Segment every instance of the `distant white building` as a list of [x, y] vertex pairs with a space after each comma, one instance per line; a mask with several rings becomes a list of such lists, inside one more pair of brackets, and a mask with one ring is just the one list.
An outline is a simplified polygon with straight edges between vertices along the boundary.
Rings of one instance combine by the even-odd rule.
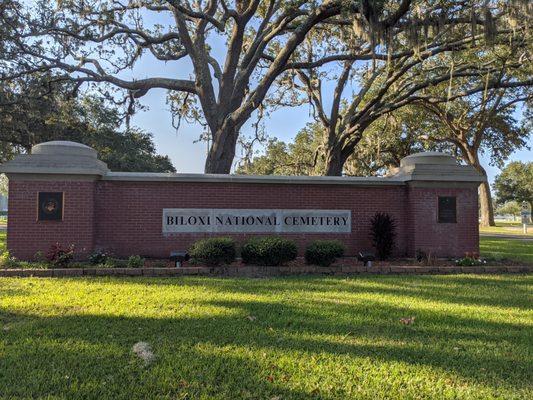
[[0, 196], [0, 211], [7, 211], [8, 205], [8, 200], [7, 196], [1, 195]]

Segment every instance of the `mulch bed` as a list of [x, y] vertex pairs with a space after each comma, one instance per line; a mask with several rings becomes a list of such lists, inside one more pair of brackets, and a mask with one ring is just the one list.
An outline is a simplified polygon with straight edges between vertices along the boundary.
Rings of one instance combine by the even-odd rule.
[[[429, 266], [434, 267], [447, 267], [456, 266], [455, 261], [451, 259], [436, 259], [432, 260], [431, 264], [420, 263], [416, 259], [410, 258], [396, 258], [385, 261], [373, 261], [371, 266], [375, 268], [386, 267], [408, 266], [425, 267]], [[332, 266], [337, 268], [346, 267], [360, 267], [365, 265], [355, 257], [344, 257], [337, 260]], [[155, 267], [160, 268], [164, 267], [171, 268], [176, 268], [173, 261], [161, 259], [146, 259], [145, 263], [145, 267]], [[511, 260], [492, 260], [486, 265], [495, 266], [521, 266], [523, 263]], [[297, 268], [307, 268], [304, 257], [299, 257], [295, 260], [284, 264], [284, 267]], [[194, 267], [211, 268], [212, 266], [199, 263], [186, 262], [181, 266], [186, 267]], [[250, 266], [238, 259], [234, 262], [226, 267], [249, 268]]]
[[449, 274], [472, 273], [480, 274], [485, 273], [533, 273], [533, 265], [511, 265], [457, 266], [451, 261], [443, 260], [435, 265], [421, 265], [412, 260], [411, 264], [402, 263], [386, 262], [376, 262], [370, 267], [364, 267], [360, 261], [346, 258], [329, 267], [323, 267], [305, 264], [301, 259], [282, 266], [251, 266], [237, 262], [227, 266], [207, 266], [186, 264], [178, 269], [170, 262], [166, 262], [163, 267], [160, 260], [150, 260], [144, 268], [109, 268], [83, 267], [44, 269], [6, 269], [0, 270], [0, 277], [14, 276], [19, 277], [61, 277], [84, 276], [135, 276], [166, 277], [196, 275], [231, 277], [260, 277], [298, 275], [339, 275], [376, 274]]

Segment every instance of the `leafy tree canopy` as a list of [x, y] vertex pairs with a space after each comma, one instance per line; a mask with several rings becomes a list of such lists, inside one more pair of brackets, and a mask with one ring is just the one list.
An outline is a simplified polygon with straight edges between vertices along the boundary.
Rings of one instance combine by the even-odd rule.
[[[348, 159], [345, 165], [345, 175], [360, 176], [366, 176], [385, 175], [399, 166], [402, 158], [414, 153], [423, 151], [436, 150], [451, 151], [450, 146], [420, 139], [426, 131], [427, 125], [417, 117], [417, 111], [408, 106], [392, 114], [387, 115], [374, 122], [365, 132], [355, 154]], [[326, 157], [327, 135], [322, 126], [319, 122], [309, 124], [298, 133], [292, 142], [284, 142], [274, 138], [268, 141], [264, 153], [255, 155], [249, 159], [245, 158], [235, 171], [240, 174], [267, 175], [324, 175], [326, 168]]]
[[236, 173], [240, 174], [263, 175], [320, 175], [321, 163], [320, 164], [319, 152], [321, 136], [320, 127], [316, 124], [310, 124], [297, 134], [293, 142], [286, 143], [275, 138], [268, 141], [265, 149], [264, 154], [258, 155], [250, 159], [246, 159], [236, 168]]
[[500, 205], [496, 208], [495, 213], [498, 215], [506, 215], [519, 216], [522, 208], [520, 204], [518, 202], [514, 201], [509, 201]]
[[113, 170], [126, 171], [175, 172], [169, 157], [157, 155], [151, 134], [136, 128], [123, 128], [123, 119], [118, 109], [105, 103], [101, 98], [87, 95], [78, 97], [73, 96], [75, 85], [57, 82], [52, 75], [35, 74], [9, 83], [0, 84], [0, 157], [2, 161], [10, 159], [16, 154], [30, 151], [32, 146], [38, 143], [54, 140], [67, 140], [79, 142], [92, 147], [99, 152], [100, 158]]
[[527, 162], [527, 163], [516, 161], [508, 164], [496, 178], [493, 186], [499, 203], [503, 203], [509, 201], [527, 202], [530, 206], [530, 209], [533, 209], [533, 162]]

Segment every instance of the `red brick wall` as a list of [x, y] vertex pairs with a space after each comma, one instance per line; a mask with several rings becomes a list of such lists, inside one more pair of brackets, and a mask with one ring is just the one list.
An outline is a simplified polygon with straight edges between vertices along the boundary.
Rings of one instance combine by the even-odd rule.
[[[86, 181], [80, 182], [68, 181], [58, 182], [9, 180], [9, 185], [8, 216], [8, 225], [7, 246], [13, 256], [25, 260], [32, 260], [37, 252], [41, 251], [45, 254], [54, 243], [59, 243], [66, 246], [74, 243], [76, 253], [79, 258], [83, 258], [92, 251], [94, 244], [94, 201], [95, 183]], [[38, 195], [39, 191], [56, 192], [64, 192], [64, 210], [63, 221], [37, 221]]]
[[[407, 249], [409, 254], [414, 254], [419, 249], [427, 253], [438, 257], [457, 256], [464, 256], [466, 252], [479, 252], [478, 202], [477, 189], [437, 188], [422, 188], [410, 187], [408, 191], [409, 215], [408, 213], [409, 238]], [[437, 223], [438, 196], [456, 196], [457, 216], [457, 223]]]
[[[110, 249], [120, 255], [137, 254], [158, 257], [167, 257], [172, 250], [187, 249], [194, 241], [210, 235], [206, 234], [174, 234], [165, 238], [162, 233], [162, 208], [249, 208], [274, 209], [278, 208], [297, 209], [343, 209], [352, 210], [352, 234], [285, 234], [284, 236], [295, 240], [302, 252], [306, 242], [318, 238], [339, 239], [346, 244], [349, 255], [354, 255], [358, 251], [371, 248], [369, 237], [369, 219], [377, 211], [388, 212], [396, 218], [400, 232], [405, 229], [406, 188], [401, 186], [379, 187], [367, 187], [315, 185], [199, 183], [129, 182], [103, 181], [98, 183], [96, 212], [98, 216], [96, 245]], [[399, 235], [397, 254], [404, 255], [406, 250], [405, 236]], [[239, 241], [245, 241], [245, 235], [236, 235], [224, 234], [224, 236], [233, 236]]]
[[[354, 255], [359, 251], [371, 248], [369, 236], [369, 222], [372, 215], [378, 211], [390, 213], [398, 222], [396, 256], [413, 255], [418, 248], [439, 256], [455, 256], [478, 250], [477, 189], [443, 189], [409, 188], [405, 186], [348, 186], [336, 185], [229, 183], [137, 182], [115, 181], [77, 182], [11, 181], [10, 185], [8, 239], [8, 247], [15, 257], [30, 260], [37, 251], [46, 251], [52, 243], [75, 244], [80, 258], [97, 247], [109, 250], [122, 257], [134, 254], [150, 257], [167, 257], [172, 250], [186, 249], [196, 240], [209, 234], [175, 234], [167, 236], [162, 235], [162, 209], [168, 208], [344, 209], [352, 210], [352, 234], [284, 234], [297, 242], [302, 255], [306, 243], [317, 238], [339, 239], [347, 245], [347, 255]], [[37, 222], [37, 195], [38, 191], [65, 191], [64, 222]], [[458, 224], [436, 224], [437, 195], [457, 195]], [[243, 242], [246, 235], [226, 235]]]

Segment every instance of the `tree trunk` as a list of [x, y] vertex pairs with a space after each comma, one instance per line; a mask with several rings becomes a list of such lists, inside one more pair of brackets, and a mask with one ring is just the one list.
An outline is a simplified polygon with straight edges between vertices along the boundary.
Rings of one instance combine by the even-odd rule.
[[476, 169], [482, 175], [484, 179], [479, 188], [479, 196], [480, 212], [481, 216], [480, 221], [480, 225], [484, 227], [495, 226], [494, 215], [494, 211], [491, 193], [486, 171], [481, 165], [476, 149], [467, 145], [460, 147], [465, 161]]
[[346, 161], [343, 157], [340, 147], [336, 146], [327, 149], [325, 164], [326, 164], [325, 175], [328, 176], [342, 176], [343, 168]]
[[481, 220], [480, 224], [485, 227], [490, 226], [495, 226], [494, 215], [491, 193], [488, 181], [486, 180], [481, 183], [479, 191], [480, 201]]
[[213, 142], [211, 147], [209, 150], [206, 160], [204, 172], [212, 174], [230, 174], [235, 155], [238, 136], [238, 129], [232, 126], [224, 126], [217, 130], [213, 136]]
[[486, 172], [484, 168], [477, 162], [477, 165], [473, 165], [476, 169], [479, 172], [483, 175], [484, 179], [480, 186], [479, 191], [480, 211], [481, 215], [481, 219], [480, 224], [484, 227], [491, 226], [495, 226], [493, 205], [490, 188], [488, 181]]

